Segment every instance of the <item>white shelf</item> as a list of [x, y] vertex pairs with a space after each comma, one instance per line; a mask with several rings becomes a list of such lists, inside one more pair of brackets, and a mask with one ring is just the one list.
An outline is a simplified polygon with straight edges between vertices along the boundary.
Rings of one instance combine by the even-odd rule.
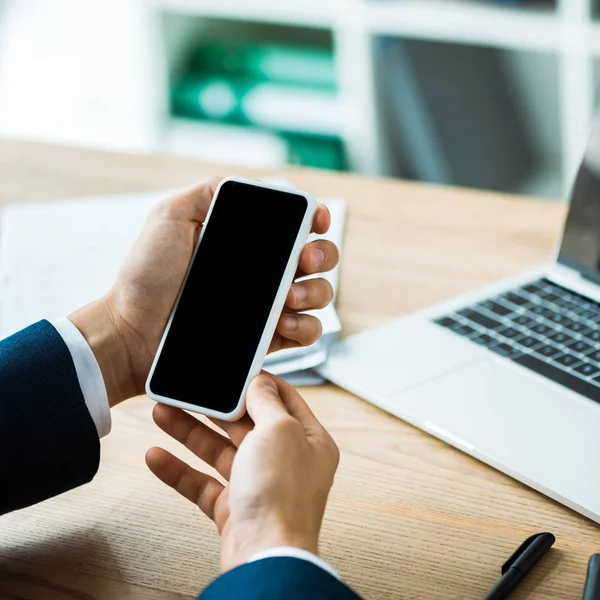
[[[541, 148], [540, 156], [560, 161], [560, 169], [541, 169], [528, 189], [546, 196], [545, 190], [566, 190], [580, 161], [591, 117], [596, 85], [600, 83], [600, 20], [592, 19], [592, 0], [562, 0], [528, 3], [495, 3], [488, 0], [279, 0], [106, 0], [91, 7], [79, 0], [1, 0], [8, 8], [7, 13], [22, 13], [22, 20], [12, 17], [10, 35], [3, 32], [0, 53], [0, 129], [10, 129], [13, 135], [66, 135], [72, 143], [78, 141], [105, 146], [119, 144], [152, 151], [160, 148], [158, 140], [165, 140], [165, 116], [168, 111], [168, 74], [173, 72], [170, 60], [184, 54], [206, 30], [244, 32], [246, 25], [276, 25], [323, 30], [316, 35], [331, 41], [335, 52], [343, 135], [354, 170], [375, 174], [385, 173], [388, 154], [387, 133], [380, 119], [372, 40], [380, 35], [472, 46], [483, 46], [506, 50], [507, 62], [536, 63], [538, 53], [552, 60], [557, 67], [550, 78], [535, 67], [524, 68], [516, 87], [521, 97], [520, 102], [539, 118], [531, 119], [536, 147]], [[181, 122], [171, 129], [170, 142], [190, 153], [201, 152]], [[40, 83], [52, 80], [44, 89], [44, 102], [29, 116]], [[558, 99], [559, 109], [547, 110], [550, 98]], [[270, 143], [265, 137], [261, 142], [266, 149]], [[275, 144], [272, 156], [279, 156]], [[222, 25], [213, 21], [231, 21]]]
[[207, 162], [256, 168], [273, 169], [283, 168], [287, 162], [287, 147], [284, 141], [275, 134], [256, 131], [247, 127], [206, 123], [186, 119], [174, 118], [168, 120], [165, 126], [162, 144], [164, 151], [169, 154], [202, 160]]
[[[269, 0], [154, 0], [165, 12], [199, 17], [284, 25], [315, 27], [330, 30], [333, 36], [345, 123], [344, 132], [352, 167], [359, 171], [377, 174], [386, 173], [385, 128], [379, 121], [371, 41], [378, 35], [475, 46], [486, 46], [514, 52], [544, 53], [558, 59], [559, 81], [546, 92], [559, 99], [562, 113], [543, 127], [559, 127], [562, 149], [561, 168], [536, 177], [529, 190], [561, 190], [564, 195], [580, 159], [591, 114], [592, 77], [591, 58], [600, 54], [600, 23], [591, 19], [591, 0], [561, 0], [528, 4], [508, 4], [479, 0], [308, 0], [298, 3]], [[538, 85], [525, 81], [520, 85]], [[557, 176], [563, 183], [556, 186]]]
[[600, 57], [600, 22], [595, 22], [589, 26], [586, 31], [587, 42], [589, 45], [591, 53], [596, 57]]
[[165, 11], [206, 17], [241, 21], [273, 23], [294, 26], [300, 25], [334, 29], [348, 27], [365, 29], [372, 34], [400, 35], [431, 40], [476, 44], [518, 49], [555, 50], [560, 40], [561, 19], [557, 11], [546, 5], [531, 7], [519, 5], [499, 5], [475, 0], [304, 0], [294, 3], [275, 0], [154, 0], [154, 5]]
[[257, 22], [296, 26], [310, 26], [320, 28], [330, 28], [335, 21], [339, 6], [339, 0], [303, 0], [299, 2], [288, 2], [282, 0], [152, 0], [154, 6], [170, 13], [179, 13], [204, 17], [234, 20], [238, 21]]
[[369, 29], [376, 34], [393, 35], [437, 41], [482, 45], [508, 49], [550, 51], [556, 51], [561, 38], [562, 21], [556, 11], [548, 8], [528, 9], [520, 5], [501, 5], [463, 0], [405, 0], [394, 2], [381, 1], [365, 4], [363, 10]]

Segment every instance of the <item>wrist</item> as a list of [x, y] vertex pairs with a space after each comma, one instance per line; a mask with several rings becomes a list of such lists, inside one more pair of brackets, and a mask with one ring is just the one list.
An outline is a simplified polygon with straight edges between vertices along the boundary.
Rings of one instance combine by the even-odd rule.
[[242, 530], [229, 540], [223, 539], [224, 545], [222, 556], [222, 568], [224, 572], [247, 562], [257, 555], [274, 548], [295, 548], [306, 551], [319, 557], [318, 540], [318, 535], [293, 532], [280, 527], [264, 527], [254, 531]]
[[131, 362], [127, 344], [119, 328], [118, 323], [107, 299], [103, 298], [76, 311], [67, 317], [83, 335], [95, 356], [102, 374], [107, 393], [109, 404], [112, 407], [129, 398], [138, 395], [132, 373]]

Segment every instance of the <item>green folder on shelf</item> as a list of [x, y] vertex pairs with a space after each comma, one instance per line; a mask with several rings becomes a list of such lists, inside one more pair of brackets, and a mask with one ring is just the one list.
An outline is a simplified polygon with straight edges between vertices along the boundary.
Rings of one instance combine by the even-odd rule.
[[348, 168], [344, 144], [340, 137], [296, 134], [282, 134], [283, 139], [287, 142], [288, 150], [288, 163], [296, 165], [342, 171]]
[[171, 111], [176, 116], [208, 122], [242, 126], [270, 132], [280, 137], [287, 145], [288, 163], [340, 170], [346, 169], [345, 147], [340, 137], [342, 127], [332, 50], [277, 44], [231, 41], [200, 44], [194, 51], [183, 73], [171, 88]]
[[190, 61], [189, 71], [194, 73], [227, 75], [234, 78], [258, 81], [268, 81], [335, 90], [336, 86], [335, 68], [333, 54], [330, 49], [277, 44], [226, 41], [202, 44], [196, 48]]
[[304, 88], [299, 88], [293, 85], [273, 82], [264, 82], [232, 78], [220, 75], [197, 75], [191, 74], [182, 78], [174, 88], [172, 94], [172, 108], [177, 115], [235, 124], [254, 125], [273, 130], [296, 131], [308, 133], [338, 134], [340, 129], [340, 114], [337, 95], [333, 90]]

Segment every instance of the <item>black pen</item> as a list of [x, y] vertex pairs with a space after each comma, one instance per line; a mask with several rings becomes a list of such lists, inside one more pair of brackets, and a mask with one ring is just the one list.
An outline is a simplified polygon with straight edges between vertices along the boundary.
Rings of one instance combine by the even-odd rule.
[[588, 568], [584, 592], [583, 600], [600, 600], [600, 554], [594, 554], [589, 558]]
[[520, 546], [506, 562], [502, 567], [502, 576], [493, 588], [484, 596], [483, 600], [504, 600], [511, 594], [551, 547], [555, 542], [555, 536], [550, 533], [541, 533], [532, 536], [523, 542]]

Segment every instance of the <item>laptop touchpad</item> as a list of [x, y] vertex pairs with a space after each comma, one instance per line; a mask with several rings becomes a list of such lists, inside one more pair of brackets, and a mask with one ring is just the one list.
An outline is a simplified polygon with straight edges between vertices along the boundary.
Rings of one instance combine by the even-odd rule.
[[568, 497], [582, 507], [600, 514], [600, 488], [597, 482], [600, 471], [600, 406], [534, 374], [498, 360], [491, 359], [463, 368], [407, 391], [392, 393], [390, 400], [397, 410], [435, 435], [562, 501]]
[[341, 341], [332, 348], [327, 363], [319, 371], [328, 379], [364, 397], [386, 398], [395, 390], [408, 389], [470, 363], [483, 360], [488, 356], [488, 352], [476, 345], [435, 325], [423, 321], [397, 320], [379, 328], [356, 335]]

